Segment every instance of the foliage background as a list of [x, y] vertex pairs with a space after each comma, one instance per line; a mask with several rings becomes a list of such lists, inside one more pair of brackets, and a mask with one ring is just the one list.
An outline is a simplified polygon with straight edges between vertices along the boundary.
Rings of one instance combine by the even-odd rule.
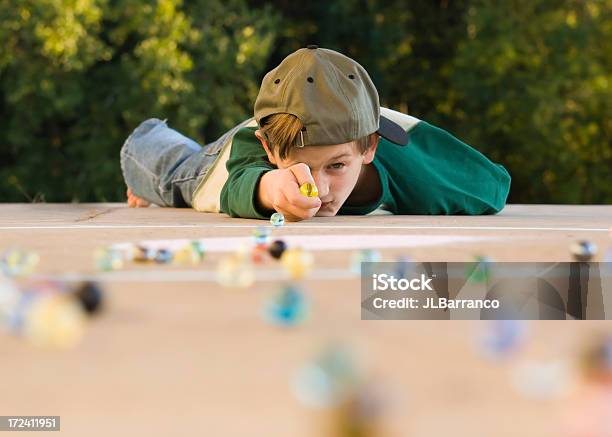
[[121, 201], [125, 192], [117, 157], [124, 139], [144, 118], [168, 118], [170, 125], [204, 145], [250, 115], [262, 76], [291, 52], [310, 43], [334, 49], [353, 57], [368, 70], [379, 90], [381, 104], [431, 122], [451, 132], [507, 167], [513, 177], [510, 203], [612, 203], [612, 0], [386, 0], [312, 0], [297, 7], [295, 1], [199, 0], [0, 0], [0, 201]]

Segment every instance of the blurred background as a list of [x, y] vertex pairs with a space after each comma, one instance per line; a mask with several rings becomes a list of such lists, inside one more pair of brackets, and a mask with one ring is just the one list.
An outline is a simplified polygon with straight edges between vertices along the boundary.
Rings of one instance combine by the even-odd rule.
[[171, 126], [205, 145], [251, 115], [261, 78], [291, 52], [310, 43], [336, 50], [356, 59], [369, 72], [378, 89], [382, 105], [405, 112], [446, 129], [506, 167], [513, 177], [510, 203], [612, 204], [612, 0], [436, 0], [389, 1], [375, 0], [311, 0], [296, 7], [295, 1], [199, 0], [0, 0], [0, 202], [83, 202], [124, 201], [125, 191], [117, 157], [124, 140], [139, 123], [148, 117], [167, 118]]

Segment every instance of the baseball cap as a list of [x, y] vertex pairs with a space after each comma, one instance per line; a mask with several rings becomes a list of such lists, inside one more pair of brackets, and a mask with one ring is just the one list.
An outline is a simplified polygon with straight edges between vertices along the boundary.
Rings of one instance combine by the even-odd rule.
[[375, 132], [394, 144], [404, 146], [408, 144], [408, 134], [403, 128], [391, 120], [381, 115], [378, 92], [366, 70], [354, 60], [338, 52], [313, 45], [309, 45], [288, 55], [279, 65], [264, 76], [254, 107], [254, 116], [260, 128], [262, 119], [275, 113], [287, 113], [297, 116], [304, 126], [297, 141], [297, 147], [340, 144], [350, 142]]

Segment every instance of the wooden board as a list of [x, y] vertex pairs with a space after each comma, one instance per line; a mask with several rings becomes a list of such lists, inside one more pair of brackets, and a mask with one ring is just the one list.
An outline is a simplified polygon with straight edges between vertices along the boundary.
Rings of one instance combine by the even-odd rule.
[[[274, 231], [274, 236], [328, 236], [330, 246], [315, 252], [315, 271], [304, 283], [312, 302], [311, 316], [301, 328], [285, 330], [267, 324], [261, 317], [262, 304], [283, 285], [278, 279], [261, 279], [248, 290], [223, 289], [214, 282], [215, 265], [223, 253], [211, 252], [203, 264], [194, 268], [166, 266], [129, 266], [122, 272], [97, 272], [93, 262], [93, 250], [110, 244], [162, 239], [232, 237], [250, 238], [255, 227], [266, 222], [184, 210], [156, 208], [130, 209], [121, 204], [0, 204], [0, 249], [19, 248], [39, 252], [41, 260], [37, 275], [65, 279], [85, 277], [100, 280], [107, 288], [108, 310], [89, 325], [84, 343], [69, 351], [39, 350], [17, 338], [0, 332], [1, 415], [61, 415], [62, 435], [86, 436], [126, 435], [295, 436], [323, 435], [322, 424], [328, 413], [310, 409], [297, 401], [289, 386], [297, 370], [333, 339], [353, 347], [372, 381], [386, 391], [390, 403], [382, 417], [384, 436], [558, 435], [558, 424], [574, 393], [568, 383], [566, 396], [543, 400], [527, 398], [514, 388], [512, 379], [518, 365], [527, 360], [572, 360], [579, 345], [598, 331], [610, 329], [607, 322], [537, 322], [529, 324], [529, 336], [522, 353], [504, 362], [485, 360], [477, 347], [486, 322], [477, 321], [360, 321], [360, 291], [358, 277], [328, 274], [349, 269], [351, 250], [333, 246], [345, 236], [373, 235], [400, 236], [406, 241], [421, 242], [425, 236], [461, 236], [469, 239], [438, 245], [413, 244], [380, 249], [386, 260], [405, 253], [420, 261], [466, 261], [480, 253], [501, 261], [569, 261], [568, 244], [585, 238], [599, 245], [598, 260], [611, 245], [608, 229], [612, 224], [612, 206], [510, 205], [498, 216], [378, 216], [318, 218], [288, 225]], [[280, 267], [271, 261], [261, 269], [274, 272]]]

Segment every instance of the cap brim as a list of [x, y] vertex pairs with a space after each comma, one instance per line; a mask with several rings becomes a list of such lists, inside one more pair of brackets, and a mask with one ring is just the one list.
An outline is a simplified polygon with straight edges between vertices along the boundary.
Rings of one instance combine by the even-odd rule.
[[400, 146], [404, 146], [408, 145], [409, 141], [409, 136], [407, 132], [400, 126], [396, 123], [385, 117], [380, 114], [379, 121], [379, 128], [376, 132], [389, 141]]

